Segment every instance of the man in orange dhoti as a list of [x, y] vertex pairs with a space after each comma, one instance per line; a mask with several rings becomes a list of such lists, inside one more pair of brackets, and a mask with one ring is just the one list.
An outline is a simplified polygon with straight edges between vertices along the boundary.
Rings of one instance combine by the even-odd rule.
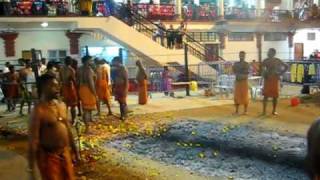
[[112, 63], [115, 68], [115, 73], [116, 75], [113, 86], [115, 98], [119, 103], [120, 107], [120, 112], [121, 116], [120, 119], [124, 121], [127, 115], [127, 104], [128, 84], [128, 74], [126, 68], [123, 66], [121, 61], [119, 57], [115, 57], [112, 61]]
[[233, 71], [235, 74], [236, 78], [235, 83], [234, 96], [234, 100], [236, 109], [235, 114], [238, 114], [239, 112], [239, 107], [240, 105], [244, 105], [244, 114], [247, 114], [247, 109], [249, 102], [248, 83], [249, 65], [246, 61], [245, 63], [245, 55], [246, 55], [244, 51], [241, 51], [239, 54], [240, 62], [236, 62], [233, 67]]
[[89, 130], [88, 122], [93, 120], [92, 119], [92, 111], [96, 109], [96, 103], [97, 95], [95, 87], [95, 75], [91, 67], [92, 61], [92, 60], [91, 56], [84, 56], [82, 59], [83, 66], [81, 66], [78, 70], [77, 76], [79, 91], [79, 98], [80, 98], [83, 111], [83, 119], [85, 123], [86, 127], [86, 132], [90, 131]]
[[288, 66], [279, 59], [275, 57], [276, 53], [276, 51], [274, 48], [270, 48], [268, 52], [268, 58], [263, 61], [262, 66], [262, 74], [264, 78], [264, 82], [263, 93], [264, 97], [263, 104], [263, 115], [267, 114], [266, 113], [266, 109], [267, 103], [269, 97], [273, 98], [273, 109], [272, 113], [273, 115], [277, 115], [278, 114], [276, 110], [279, 95], [280, 87], [280, 76], [285, 73], [288, 69]]
[[4, 76], [6, 87], [6, 99], [8, 107], [8, 109], [11, 113], [11, 111], [15, 111], [16, 103], [16, 101], [19, 97], [19, 73], [16, 72], [14, 67], [13, 65], [9, 65], [9, 72], [5, 73]]
[[67, 115], [67, 109], [64, 103], [58, 100], [60, 89], [59, 83], [53, 75], [45, 74], [39, 78], [40, 90], [40, 100], [31, 113], [31, 118], [29, 128], [29, 170], [31, 179], [35, 179], [35, 173], [34, 168], [36, 163], [37, 164], [43, 180], [75, 180], [71, 153], [74, 153], [75, 160], [78, 160], [79, 156], [76, 149]]
[[71, 67], [72, 63], [72, 61], [71, 57], [67, 56], [65, 59], [65, 65], [62, 69], [61, 67], [59, 78], [60, 76], [61, 87], [61, 91], [63, 99], [63, 100], [66, 104], [68, 108], [70, 107], [71, 114], [72, 118], [72, 123], [73, 125], [76, 115], [76, 111], [75, 107], [77, 106], [78, 100], [76, 88], [76, 79], [75, 70]]
[[148, 99], [148, 84], [147, 75], [143, 66], [141, 62], [142, 61], [137, 61], [136, 64], [138, 68], [138, 70], [137, 74], [136, 79], [138, 83], [138, 87], [139, 95], [138, 93], [139, 100], [139, 104], [142, 105], [146, 104]]
[[111, 93], [109, 87], [109, 80], [110, 82], [109, 73], [109, 68], [108, 68], [106, 63], [105, 60], [99, 60], [98, 63], [96, 70], [96, 78], [97, 76], [96, 83], [96, 89], [98, 98], [99, 98], [97, 102], [98, 114], [99, 116], [100, 114], [100, 101], [104, 102], [107, 106], [108, 110], [108, 115], [112, 115], [111, 106], [110, 107]]

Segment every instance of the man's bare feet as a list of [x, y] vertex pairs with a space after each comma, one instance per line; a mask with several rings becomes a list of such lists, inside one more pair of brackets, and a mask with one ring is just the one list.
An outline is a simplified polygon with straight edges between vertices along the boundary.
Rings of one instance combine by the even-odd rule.
[[246, 110], [245, 113], [244, 111], [242, 115], [248, 115], [248, 112]]
[[272, 114], [272, 115], [277, 116], [278, 114], [275, 110]]
[[110, 112], [106, 115], [108, 116], [112, 116], [113, 114], [114, 113]]

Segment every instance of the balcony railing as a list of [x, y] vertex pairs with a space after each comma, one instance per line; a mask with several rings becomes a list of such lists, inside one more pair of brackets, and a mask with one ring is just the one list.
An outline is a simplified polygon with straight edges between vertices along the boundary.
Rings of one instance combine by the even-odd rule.
[[[41, 0], [17, 0], [10, 3], [11, 7], [8, 12], [1, 10], [0, 12], [0, 16], [78, 16], [107, 16], [119, 13], [114, 9], [119, 4], [106, 4], [105, 1], [100, 0], [92, 2], [92, 9], [89, 14], [81, 13], [79, 7], [79, 3], [73, 4], [74, 9], [68, 9], [70, 6], [68, 1], [64, 0], [51, 0], [47, 1]], [[228, 7], [225, 10], [224, 18], [230, 20], [260, 20], [268, 22], [281, 22], [289, 20], [298, 20], [302, 21], [311, 20], [320, 20], [320, 11], [319, 7], [311, 7], [292, 10], [278, 10], [247, 8]], [[174, 4], [156, 4], [138, 3], [132, 5], [132, 10], [150, 20], [177, 20], [176, 7]], [[218, 7], [216, 6], [207, 4], [199, 6], [195, 5], [185, 5], [182, 9], [182, 16], [184, 20], [193, 21], [215, 21], [218, 17]]]

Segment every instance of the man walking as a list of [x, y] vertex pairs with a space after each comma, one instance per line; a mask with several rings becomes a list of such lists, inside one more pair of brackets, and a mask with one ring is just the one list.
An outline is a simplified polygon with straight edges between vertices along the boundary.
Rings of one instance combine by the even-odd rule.
[[95, 85], [95, 74], [91, 68], [92, 60], [91, 56], [84, 56], [82, 59], [83, 66], [81, 66], [78, 70], [77, 76], [79, 91], [79, 98], [80, 98], [83, 111], [83, 119], [85, 123], [86, 129], [86, 133], [90, 132], [89, 131], [89, 122], [92, 121], [92, 111], [96, 109], [96, 105], [97, 95]]
[[72, 63], [72, 59], [69, 56], [65, 58], [65, 65], [60, 71], [60, 77], [61, 85], [62, 85], [61, 89], [63, 100], [66, 104], [68, 108], [70, 107], [71, 114], [72, 118], [72, 122], [73, 124], [76, 117], [76, 108], [78, 101], [77, 93], [76, 88], [76, 75], [75, 70], [71, 67]]
[[32, 179], [35, 179], [35, 174], [34, 170], [36, 163], [40, 171], [42, 179], [47, 180], [51, 179], [62, 180], [75, 180], [74, 171], [72, 163], [71, 151], [75, 154], [76, 160], [78, 160], [78, 155], [71, 131], [70, 125], [68, 120], [67, 109], [64, 103], [58, 100], [60, 89], [60, 87], [56, 77], [50, 74], [46, 74], [39, 77], [40, 93], [40, 100], [33, 110], [29, 127], [29, 171]]
[[114, 91], [115, 99], [119, 102], [120, 108], [120, 115], [121, 113], [120, 119], [123, 120], [126, 118], [128, 109], [127, 108], [127, 102], [128, 84], [128, 74], [126, 69], [122, 64], [121, 60], [119, 57], [115, 57], [112, 61], [113, 66], [114, 64], [115, 69], [115, 73], [116, 75], [114, 83]]

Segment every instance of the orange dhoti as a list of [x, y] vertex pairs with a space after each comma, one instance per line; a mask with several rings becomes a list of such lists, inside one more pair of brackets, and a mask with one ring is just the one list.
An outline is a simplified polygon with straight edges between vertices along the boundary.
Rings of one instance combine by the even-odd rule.
[[19, 97], [19, 85], [17, 84], [10, 84], [6, 85], [6, 97], [9, 98], [14, 99]]
[[95, 110], [96, 108], [96, 99], [95, 95], [91, 92], [88, 86], [84, 85], [80, 85], [79, 91], [79, 95], [81, 102], [81, 103], [83, 110]]
[[142, 105], [146, 104], [147, 103], [148, 95], [147, 86], [148, 88], [148, 82], [147, 80], [143, 80], [138, 82], [139, 98], [139, 104]]
[[63, 99], [67, 106], [69, 107], [73, 107], [77, 106], [77, 99], [78, 101], [76, 89], [74, 85], [72, 84], [70, 85], [63, 85], [62, 88], [62, 93]]
[[274, 75], [270, 76], [269, 76], [266, 78], [264, 80], [263, 95], [266, 97], [278, 98], [279, 97], [280, 85], [280, 80], [278, 76]]
[[248, 85], [248, 81], [247, 79], [245, 80], [239, 80], [235, 81], [234, 97], [234, 101], [236, 105], [248, 105], [249, 103], [249, 95], [248, 90], [249, 86]]
[[109, 101], [111, 97], [111, 95], [108, 83], [106, 80], [97, 80], [96, 85], [96, 89], [98, 97], [98, 98], [104, 102], [109, 102]]
[[41, 174], [42, 180], [75, 180], [75, 177], [72, 163], [70, 151], [66, 148], [60, 153], [52, 152], [48, 152], [43, 149], [40, 149], [38, 154], [37, 161], [38, 167]]
[[122, 104], [126, 104], [127, 103], [126, 98], [127, 100], [127, 95], [128, 91], [127, 86], [124, 84], [115, 84], [114, 90], [115, 100], [116, 100], [120, 103]]

